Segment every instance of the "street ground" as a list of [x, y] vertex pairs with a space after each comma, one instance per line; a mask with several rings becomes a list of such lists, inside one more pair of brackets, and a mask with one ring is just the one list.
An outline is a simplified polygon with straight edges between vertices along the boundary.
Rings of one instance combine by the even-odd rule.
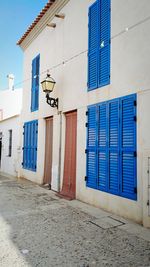
[[69, 201], [56, 197], [55, 193], [30, 182], [25, 180], [16, 180], [8, 177], [0, 176], [0, 267], [33, 267], [37, 266], [44, 267], [53, 267], [57, 266], [64, 267], [94, 267], [108, 266], [121, 267], [119, 266], [127, 267], [136, 266], [134, 267], [150, 266], [150, 230], [146, 229], [141, 226], [114, 215], [75, 200]]

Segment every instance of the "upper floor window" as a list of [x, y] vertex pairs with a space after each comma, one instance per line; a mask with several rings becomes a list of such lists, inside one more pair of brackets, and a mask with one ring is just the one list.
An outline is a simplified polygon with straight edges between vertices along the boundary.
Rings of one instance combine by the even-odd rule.
[[92, 4], [89, 8], [89, 29], [88, 52], [88, 90], [92, 90], [109, 84], [110, 82], [110, 31], [111, 26], [110, 19], [110, 0], [98, 0]]
[[11, 157], [12, 155], [12, 130], [9, 130], [9, 141], [8, 152], [8, 156]]
[[35, 57], [32, 62], [32, 80], [31, 97], [31, 110], [32, 112], [38, 110], [39, 106], [39, 77], [40, 61], [40, 55], [39, 55]]

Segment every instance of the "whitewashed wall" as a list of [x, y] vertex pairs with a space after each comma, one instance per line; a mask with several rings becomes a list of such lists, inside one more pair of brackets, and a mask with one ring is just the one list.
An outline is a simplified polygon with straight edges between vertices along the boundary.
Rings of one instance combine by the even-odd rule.
[[[2, 150], [1, 161], [0, 172], [14, 176], [18, 177], [18, 173], [20, 166], [19, 167], [20, 162], [19, 161], [21, 149], [19, 145], [20, 139], [20, 131], [19, 133], [20, 127], [20, 116], [15, 116], [8, 119], [4, 120], [0, 122], [0, 133], [2, 133]], [[11, 157], [8, 156], [9, 148], [9, 130], [12, 130], [12, 150]]]
[[[150, 20], [145, 20], [150, 14], [150, 0], [112, 0], [111, 21], [111, 84], [87, 93], [87, 53], [80, 53], [87, 50], [88, 40], [88, 6], [95, 1], [87, 0], [70, 0], [68, 4], [60, 11], [66, 15], [64, 20], [56, 18], [52, 21], [56, 23], [56, 29], [46, 27], [24, 52], [24, 80], [28, 79], [31, 74], [31, 66], [32, 60], [36, 55], [40, 53], [40, 73], [67, 60], [76, 55], [77, 57], [69, 61], [64, 65], [62, 64], [58, 67], [52, 69], [50, 73], [56, 81], [56, 87], [53, 97], [59, 97], [59, 111], [66, 112], [77, 108], [78, 120], [77, 145], [77, 190], [76, 195], [78, 199], [100, 207], [139, 222], [145, 221], [146, 225], [150, 224], [150, 220], [148, 216], [145, 197], [147, 190], [147, 186], [146, 182], [147, 176], [145, 169], [146, 162], [150, 149], [150, 127], [149, 123], [150, 105], [150, 77], [149, 73], [150, 67], [150, 37], [149, 33], [150, 25]], [[133, 93], [137, 93], [137, 126], [138, 170], [137, 180], [138, 186], [138, 200], [134, 201], [91, 189], [86, 187], [84, 179], [86, 172], [86, 160], [85, 156], [86, 138], [86, 131], [85, 126], [86, 118], [85, 113], [87, 105], [96, 103], [118, 97], [127, 95]], [[31, 92], [31, 81], [27, 81], [24, 85], [22, 124], [26, 121], [37, 119], [39, 120], [38, 152], [37, 173], [33, 173], [25, 170], [21, 170], [21, 175], [36, 182], [42, 183], [43, 179], [44, 167], [45, 123], [44, 118], [50, 116], [54, 115], [54, 122], [53, 159], [53, 170], [55, 170], [52, 181], [52, 188], [57, 189], [59, 162], [58, 144], [59, 140], [59, 115], [56, 109], [52, 109], [46, 103], [44, 94], [40, 90], [40, 104], [39, 111], [32, 113], [30, 112]], [[61, 184], [63, 176], [64, 148], [65, 119], [63, 114], [62, 149], [61, 176]], [[46, 76], [46, 72], [40, 76], [41, 80]]]
[[20, 88], [18, 89], [12, 90], [8, 89], [3, 91], [0, 91], [0, 109], [2, 109], [3, 119], [7, 119], [8, 118], [16, 115], [21, 113], [22, 103], [22, 89]]

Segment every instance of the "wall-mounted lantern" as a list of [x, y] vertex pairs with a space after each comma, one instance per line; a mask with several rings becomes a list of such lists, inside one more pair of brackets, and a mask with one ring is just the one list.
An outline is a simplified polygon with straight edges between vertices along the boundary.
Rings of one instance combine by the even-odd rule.
[[58, 107], [58, 98], [56, 98], [56, 99], [49, 96], [51, 92], [53, 92], [54, 87], [56, 83], [52, 77], [51, 78], [50, 74], [47, 74], [47, 76], [41, 83], [42, 89], [45, 94], [46, 92], [46, 98], [47, 102], [50, 106], [54, 108], [55, 107], [59, 108]]

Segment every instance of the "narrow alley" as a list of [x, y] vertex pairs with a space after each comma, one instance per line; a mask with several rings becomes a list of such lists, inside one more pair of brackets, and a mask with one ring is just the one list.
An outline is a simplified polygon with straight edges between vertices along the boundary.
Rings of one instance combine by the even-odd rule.
[[101, 210], [80, 202], [76, 200], [70, 201], [58, 198], [55, 193], [25, 180], [16, 180], [6, 177], [0, 176], [0, 227], [1, 231], [0, 248], [0, 266], [3, 267], [41, 266], [39, 267], [53, 266], [70, 267], [113, 266], [150, 266], [150, 231], [138, 225]]

